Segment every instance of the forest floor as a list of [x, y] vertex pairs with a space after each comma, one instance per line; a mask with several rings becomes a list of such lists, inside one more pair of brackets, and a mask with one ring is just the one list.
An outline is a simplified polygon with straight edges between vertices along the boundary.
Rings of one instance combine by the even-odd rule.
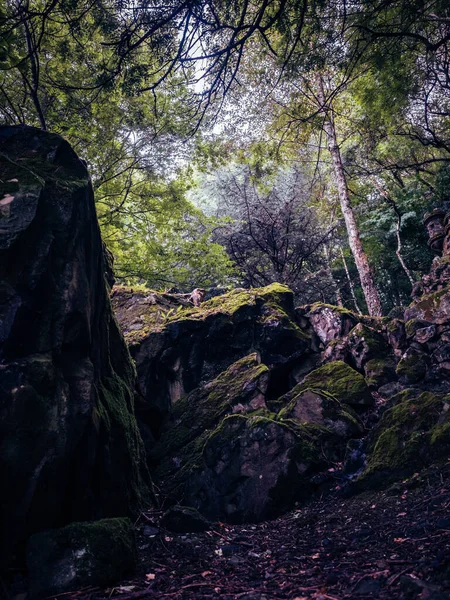
[[431, 469], [426, 476], [414, 477], [387, 490], [346, 497], [338, 490], [316, 499], [278, 519], [253, 525], [216, 524], [212, 530], [203, 533], [179, 535], [160, 529], [152, 537], [144, 536], [144, 528], [158, 527], [159, 512], [150, 512], [143, 515], [137, 525], [140, 554], [138, 575], [108, 590], [90, 588], [57, 596], [57, 600], [115, 598], [123, 600], [162, 599], [182, 600], [186, 599], [261, 600], [295, 599], [338, 600], [357, 598], [444, 600], [450, 598], [450, 466], [442, 470]]

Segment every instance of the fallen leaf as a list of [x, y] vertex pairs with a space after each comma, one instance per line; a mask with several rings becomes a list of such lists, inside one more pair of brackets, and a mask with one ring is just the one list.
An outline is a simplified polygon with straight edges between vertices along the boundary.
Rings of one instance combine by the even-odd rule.
[[149, 573], [147, 574], [146, 575], [146, 579], [149, 581], [154, 580], [156, 576], [154, 573]]
[[202, 575], [200, 576], [205, 577], [211, 574], [213, 572], [209, 571], [205, 571], [200, 574]]

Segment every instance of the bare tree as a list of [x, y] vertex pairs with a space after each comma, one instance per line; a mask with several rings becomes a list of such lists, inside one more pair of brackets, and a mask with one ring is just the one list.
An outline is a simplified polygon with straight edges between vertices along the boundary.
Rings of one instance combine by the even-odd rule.
[[254, 286], [266, 285], [275, 281], [286, 284], [298, 293], [302, 287], [305, 266], [323, 266], [324, 258], [322, 248], [334, 231], [335, 225], [324, 229], [310, 204], [310, 200], [305, 191], [307, 187], [303, 175], [296, 169], [281, 172], [271, 186], [267, 188], [267, 182], [259, 181], [259, 186], [248, 166], [229, 174], [218, 183], [219, 206], [222, 214], [229, 213], [234, 221], [217, 231], [217, 240], [225, 246], [230, 256], [241, 271], [245, 285]]

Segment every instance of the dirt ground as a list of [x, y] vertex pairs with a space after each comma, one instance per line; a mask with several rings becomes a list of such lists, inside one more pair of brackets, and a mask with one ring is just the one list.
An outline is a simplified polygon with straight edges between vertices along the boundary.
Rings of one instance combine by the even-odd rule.
[[357, 598], [444, 600], [450, 597], [450, 464], [448, 468], [430, 470], [426, 476], [413, 477], [382, 492], [373, 492], [347, 497], [337, 485], [334, 491], [273, 521], [252, 525], [235, 525], [217, 524], [209, 531], [198, 534], [177, 535], [159, 528], [159, 512], [144, 513], [136, 525], [140, 554], [138, 575], [109, 589], [90, 588], [60, 595], [57, 600], [97, 600], [101, 598], [120, 598], [124, 600], [136, 600], [143, 598], [249, 600], [295, 599], [338, 600]]

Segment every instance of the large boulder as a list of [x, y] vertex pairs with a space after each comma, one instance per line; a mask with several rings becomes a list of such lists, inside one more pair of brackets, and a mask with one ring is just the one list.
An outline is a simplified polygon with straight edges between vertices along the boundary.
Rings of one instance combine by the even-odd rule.
[[159, 439], [152, 449], [150, 457], [157, 466], [155, 476], [161, 488], [175, 501], [181, 497], [184, 484], [190, 472], [196, 465], [197, 458], [207, 438], [226, 415], [234, 413], [245, 414], [266, 407], [265, 398], [268, 381], [268, 369], [266, 365], [261, 364], [258, 354], [252, 354], [234, 363], [215, 379], [196, 389], [175, 404], [170, 420], [164, 425]]
[[134, 368], [111, 308], [105, 276], [106, 264], [96, 215], [92, 188], [86, 168], [69, 145], [61, 137], [28, 127], [1, 127], [0, 133], [0, 479], [3, 492], [0, 520], [1, 559], [9, 560], [18, 546], [32, 533], [78, 520], [131, 514], [148, 501], [148, 477], [142, 444], [133, 411]]
[[380, 421], [371, 433], [367, 446], [368, 461], [366, 467], [359, 480], [359, 485], [386, 485], [394, 480], [411, 474], [430, 464], [447, 464], [450, 454], [450, 394], [437, 394], [416, 389], [406, 389], [392, 398], [390, 402], [392, 406], [383, 415]]
[[237, 289], [209, 300], [197, 307], [189, 306], [169, 294], [157, 294], [151, 291], [137, 293], [131, 288], [116, 288], [113, 292], [113, 304], [133, 357], [136, 361], [138, 397], [143, 400], [139, 407], [139, 417], [143, 425], [151, 428], [156, 435], [161, 424], [170, 414], [173, 406], [184, 396], [203, 384], [213, 379], [235, 362], [255, 351], [260, 354], [262, 362], [271, 369], [280, 369], [285, 373], [300, 359], [311, 352], [311, 337], [296, 323], [291, 289], [279, 284], [273, 284], [267, 287], [247, 290]]
[[374, 402], [364, 377], [347, 364], [341, 361], [326, 363], [326, 364], [308, 374], [299, 385], [303, 389], [309, 388], [322, 390], [334, 395], [341, 403], [357, 406], [371, 406]]
[[285, 414], [274, 415], [269, 413], [227, 416], [207, 438], [194, 468], [185, 482], [184, 501], [197, 509], [209, 519], [239, 523], [272, 518], [289, 509], [297, 502], [305, 499], [315, 492], [322, 481], [318, 474], [333, 468], [335, 463], [343, 460], [350, 433], [356, 429], [361, 433], [362, 428], [356, 417], [345, 415], [345, 411], [327, 406], [321, 419], [320, 413], [325, 404], [316, 398], [317, 409], [310, 409], [315, 400], [308, 399], [309, 406], [301, 416], [301, 421], [297, 419], [295, 406], [291, 406]]
[[195, 508], [208, 519], [241, 522], [273, 516], [291, 507], [294, 502], [310, 495], [316, 488], [314, 477], [321, 470], [325, 470], [344, 457], [347, 440], [362, 435], [363, 427], [354, 412], [325, 391], [296, 388], [275, 402], [282, 409], [276, 414], [267, 410], [268, 367], [260, 363], [258, 355], [254, 354], [236, 362], [215, 379], [193, 391], [174, 405], [173, 412], [151, 454], [156, 466], [154, 474], [158, 486], [170, 501], [183, 503]]

